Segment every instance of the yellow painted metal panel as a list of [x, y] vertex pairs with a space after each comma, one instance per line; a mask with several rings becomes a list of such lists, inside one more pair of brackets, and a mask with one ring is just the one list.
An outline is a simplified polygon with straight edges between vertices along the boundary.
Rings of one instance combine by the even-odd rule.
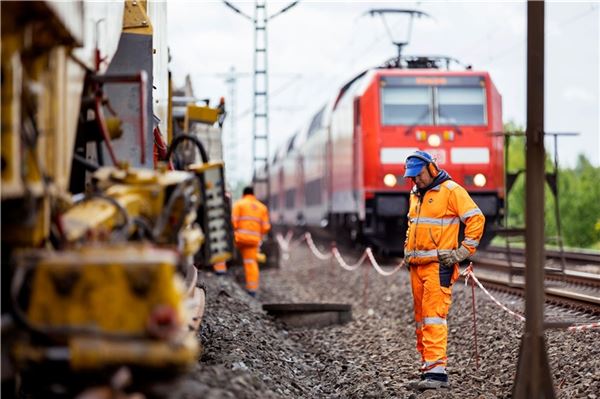
[[198, 341], [191, 333], [185, 339], [173, 343], [145, 340], [131, 341], [111, 341], [94, 338], [79, 338], [72, 340], [69, 346], [71, 357], [71, 364], [74, 370], [94, 369], [104, 366], [128, 364], [146, 367], [187, 367], [196, 363], [200, 350]]
[[32, 323], [39, 327], [62, 327], [73, 328], [78, 327], [96, 330], [100, 332], [145, 335], [150, 314], [158, 306], [170, 306], [180, 318], [183, 317], [182, 303], [185, 294], [183, 284], [175, 273], [176, 258], [173, 252], [154, 248], [148, 245], [124, 246], [99, 246], [46, 255], [35, 268], [28, 315]]
[[188, 105], [186, 109], [186, 126], [189, 127], [189, 123], [198, 122], [210, 124], [214, 124], [218, 119], [219, 114], [217, 109], [204, 106]]
[[123, 31], [129, 33], [133, 33], [147, 35], [152, 35], [153, 31], [152, 25], [149, 17], [146, 12], [145, 4], [138, 0], [125, 0], [125, 7], [123, 17]]

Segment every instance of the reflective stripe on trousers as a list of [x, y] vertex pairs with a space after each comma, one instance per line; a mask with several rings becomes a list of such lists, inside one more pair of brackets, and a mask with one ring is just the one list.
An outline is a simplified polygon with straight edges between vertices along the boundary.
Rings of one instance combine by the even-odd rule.
[[243, 259], [245, 276], [246, 280], [246, 289], [251, 292], [257, 292], [259, 288], [259, 269], [257, 261], [258, 250], [258, 246], [238, 246]]
[[246, 234], [255, 236], [262, 237], [261, 233], [256, 231], [245, 229], [238, 229], [234, 232], [241, 234]]
[[446, 373], [446, 368], [442, 363], [441, 361], [428, 362], [424, 361], [422, 366], [421, 368], [421, 372], [424, 373]]
[[213, 265], [213, 270], [218, 273], [225, 273], [227, 270], [226, 262], [218, 262]]
[[[446, 364], [447, 336], [447, 328], [446, 317], [448, 313], [451, 301], [451, 287], [443, 287], [440, 283], [439, 263], [433, 262], [426, 265], [411, 266], [410, 271], [415, 313], [417, 344], [417, 349], [421, 355], [423, 362], [436, 365], [445, 368]], [[454, 282], [458, 275], [456, 268], [450, 282]]]
[[258, 217], [254, 216], [238, 216], [240, 217], [235, 217], [234, 216], [233, 221], [254, 221], [258, 223], [262, 224], [262, 219]]

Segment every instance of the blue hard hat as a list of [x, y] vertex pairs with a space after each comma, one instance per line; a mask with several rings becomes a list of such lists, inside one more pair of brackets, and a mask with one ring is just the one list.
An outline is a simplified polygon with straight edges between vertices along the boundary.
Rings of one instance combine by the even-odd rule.
[[406, 169], [404, 176], [405, 178], [417, 176], [420, 173], [424, 166], [433, 161], [431, 155], [423, 151], [416, 151], [407, 157], [405, 164]]

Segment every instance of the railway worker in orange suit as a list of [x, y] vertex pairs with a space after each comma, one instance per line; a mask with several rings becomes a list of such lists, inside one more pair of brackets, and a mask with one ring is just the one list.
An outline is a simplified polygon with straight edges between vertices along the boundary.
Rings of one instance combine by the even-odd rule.
[[[409, 221], [404, 250], [404, 263], [409, 267], [413, 297], [416, 327], [417, 349], [422, 356], [421, 379], [410, 384], [411, 388], [419, 390], [446, 388], [450, 386], [446, 370], [447, 360], [446, 354], [448, 329], [446, 318], [450, 307], [452, 286], [459, 274], [458, 264], [474, 253], [483, 234], [485, 219], [481, 211], [464, 188], [452, 180], [448, 173], [439, 169], [430, 154], [422, 151], [417, 151], [406, 158], [404, 177], [412, 180], [414, 184], [410, 194]], [[458, 242], [459, 226], [462, 221], [465, 225], [463, 242]]]
[[270, 225], [268, 211], [267, 207], [256, 198], [252, 187], [249, 186], [243, 189], [243, 197], [234, 204], [232, 214], [232, 220], [234, 231], [235, 243], [240, 252], [243, 259], [246, 282], [246, 290], [252, 296], [256, 296], [259, 286], [259, 270], [257, 261], [258, 251], [263, 235], [267, 234], [270, 229]]

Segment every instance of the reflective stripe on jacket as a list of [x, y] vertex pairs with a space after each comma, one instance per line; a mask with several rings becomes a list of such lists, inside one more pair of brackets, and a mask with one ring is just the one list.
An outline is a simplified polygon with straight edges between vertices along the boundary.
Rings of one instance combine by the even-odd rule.
[[253, 195], [246, 195], [234, 204], [232, 214], [232, 221], [234, 229], [235, 239], [236, 244], [249, 245], [257, 245], [261, 242], [262, 235], [266, 234], [271, 229], [267, 207], [263, 204]]
[[465, 237], [461, 244], [468, 249], [471, 254], [475, 252], [483, 233], [485, 221], [485, 217], [464, 188], [452, 180], [448, 180], [427, 191], [422, 198], [417, 195], [416, 189], [411, 190], [408, 218], [409, 219], [405, 247], [405, 254], [411, 256], [410, 263], [414, 265], [422, 265], [438, 261], [438, 253], [451, 251], [458, 248], [458, 233], [461, 222], [465, 223]]

